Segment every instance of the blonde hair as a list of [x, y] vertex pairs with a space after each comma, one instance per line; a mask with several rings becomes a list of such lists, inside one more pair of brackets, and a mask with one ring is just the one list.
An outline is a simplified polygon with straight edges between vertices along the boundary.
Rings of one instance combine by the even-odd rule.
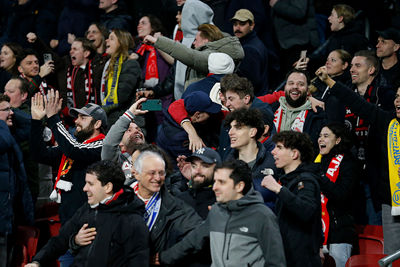
[[107, 70], [107, 74], [112, 73], [113, 73], [114, 69], [115, 62], [122, 56], [122, 60], [124, 61], [128, 58], [129, 54], [129, 49], [133, 47], [134, 45], [134, 41], [130, 33], [124, 30], [120, 29], [113, 29], [112, 32], [114, 33], [118, 40], [119, 44], [119, 46], [116, 51], [112, 56], [111, 54], [110, 62]]

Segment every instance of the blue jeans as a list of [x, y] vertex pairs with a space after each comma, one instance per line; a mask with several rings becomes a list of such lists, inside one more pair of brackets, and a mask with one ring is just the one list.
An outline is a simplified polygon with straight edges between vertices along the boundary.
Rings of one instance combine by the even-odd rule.
[[68, 251], [63, 255], [64, 256], [59, 257], [60, 267], [70, 267], [68, 266], [72, 265], [74, 258], [72, 254]]
[[345, 265], [349, 257], [351, 256], [352, 246], [351, 244], [343, 243], [335, 243], [329, 245], [329, 255], [333, 257], [335, 261], [337, 267], [345, 267]]

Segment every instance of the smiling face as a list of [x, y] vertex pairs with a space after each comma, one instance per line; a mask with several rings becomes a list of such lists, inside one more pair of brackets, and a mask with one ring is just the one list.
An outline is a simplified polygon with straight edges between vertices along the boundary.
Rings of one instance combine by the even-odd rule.
[[108, 39], [106, 41], [106, 53], [110, 55], [112, 55], [117, 52], [117, 51], [120, 46], [120, 44], [117, 37], [114, 32], [111, 32]]
[[368, 80], [371, 76], [374, 71], [374, 68], [368, 64], [365, 57], [360, 56], [356, 56], [352, 59], [350, 71], [352, 80], [352, 84], [359, 85], [360, 85], [369, 81]]
[[146, 36], [150, 34], [151, 34], [152, 30], [151, 24], [149, 19], [146, 15], [139, 20], [139, 22], [137, 28], [138, 36], [143, 39]]
[[252, 31], [254, 27], [254, 23], [253, 22], [251, 26], [249, 21], [244, 22], [238, 20], [234, 20], [233, 25], [233, 31], [236, 37], [241, 38], [247, 35], [248, 34]]
[[243, 108], [249, 105], [250, 100], [250, 96], [246, 95], [246, 96], [242, 98], [235, 92], [229, 90], [227, 91], [226, 92], [224, 97], [225, 99], [225, 106], [231, 111], [237, 110], [238, 109]]
[[343, 21], [343, 17], [338, 17], [338, 15], [335, 9], [332, 9], [330, 16], [328, 18], [329, 23], [331, 24], [330, 27], [331, 31], [336, 32], [334, 31], [338, 31], [344, 27]]
[[11, 106], [9, 102], [5, 101], [1, 101], [3, 102], [0, 102], [0, 120], [1, 120], [5, 121], [8, 126], [10, 127], [13, 125], [12, 118], [13, 114], [14, 114], [12, 110], [11, 111]]
[[16, 58], [13, 52], [8, 46], [4, 45], [3, 46], [1, 49], [0, 58], [0, 68], [2, 68], [6, 70], [10, 70], [14, 65], [16, 61]]
[[240, 192], [242, 192], [242, 188], [240, 183], [239, 183], [235, 185], [233, 179], [229, 178], [233, 170], [229, 169], [222, 168], [215, 171], [214, 176], [214, 181], [213, 190], [215, 193], [216, 198], [217, 202], [222, 203], [226, 203], [230, 201], [239, 199], [244, 195]]
[[194, 158], [191, 162], [191, 178], [192, 184], [194, 188], [198, 188], [212, 184], [213, 178], [214, 169], [216, 165], [215, 163], [211, 163], [211, 164], [205, 162], [198, 158]]
[[20, 62], [20, 66], [18, 66], [18, 70], [19, 72], [24, 74], [26, 77], [31, 78], [32, 78], [39, 74], [39, 62], [36, 56], [34, 55], [28, 55]]
[[153, 156], [148, 156], [143, 158], [142, 167], [141, 173], [136, 172], [134, 177], [138, 180], [139, 186], [139, 192], [140, 196], [146, 199], [150, 198], [153, 194], [160, 191], [163, 184], [164, 184], [166, 172], [165, 174], [165, 164], [160, 158]]
[[231, 127], [228, 133], [230, 138], [231, 146], [233, 148], [238, 149], [242, 148], [246, 146], [253, 141], [254, 143], [255, 141], [254, 137], [257, 130], [255, 128], [251, 128], [247, 126], [243, 125], [238, 125], [237, 121], [233, 120], [230, 124]]
[[299, 107], [305, 103], [307, 98], [308, 88], [307, 79], [305, 75], [302, 73], [294, 72], [289, 75], [284, 89], [285, 93], [285, 97], [287, 102], [290, 106], [294, 108]]
[[385, 39], [381, 37], [378, 37], [378, 39], [376, 47], [376, 55], [380, 58], [386, 58], [391, 56], [396, 53], [399, 49], [400, 45], [395, 43], [393, 40]]
[[125, 132], [120, 143], [120, 146], [122, 150], [126, 150], [126, 148], [130, 147], [134, 144], [142, 144], [145, 142], [144, 135], [141, 129], [134, 123], [130, 123], [129, 127], [128, 128]]
[[340, 137], [338, 138], [328, 127], [324, 127], [321, 131], [318, 139], [318, 143], [320, 152], [321, 155], [325, 155], [329, 154], [329, 153], [334, 146], [340, 143], [341, 139]]
[[85, 185], [82, 191], [86, 192], [88, 198], [88, 202], [90, 205], [94, 205], [98, 204], [103, 200], [109, 196], [109, 184], [107, 184], [103, 186], [95, 174], [86, 173], [85, 181]]
[[343, 74], [344, 70], [346, 69], [348, 65], [347, 63], [342, 61], [338, 52], [334, 51], [332, 51], [328, 56], [325, 65], [327, 69], [327, 73], [332, 77], [334, 77]]

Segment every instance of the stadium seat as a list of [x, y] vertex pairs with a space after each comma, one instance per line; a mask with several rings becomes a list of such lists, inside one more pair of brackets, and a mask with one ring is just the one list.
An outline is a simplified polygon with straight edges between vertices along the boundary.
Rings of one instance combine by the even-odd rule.
[[15, 239], [15, 245], [13, 249], [12, 258], [12, 266], [23, 266], [31, 261], [37, 250], [37, 246], [40, 233], [39, 229], [37, 227], [29, 226], [18, 226], [17, 229]]
[[364, 254], [383, 254], [383, 249], [384, 243], [383, 238], [371, 235], [361, 234], [358, 235], [359, 241], [359, 254], [363, 255]]

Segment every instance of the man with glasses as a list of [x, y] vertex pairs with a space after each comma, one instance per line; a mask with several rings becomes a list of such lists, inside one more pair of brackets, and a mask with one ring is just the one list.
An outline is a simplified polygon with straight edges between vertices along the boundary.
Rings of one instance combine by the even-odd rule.
[[[6, 95], [0, 93], [0, 183], [1, 187], [0, 194], [0, 253], [0, 266], [7, 266], [8, 254], [9, 249], [7, 247], [9, 243], [9, 235], [15, 230], [14, 219], [14, 207], [15, 203], [22, 203], [23, 207], [17, 206], [15, 211], [24, 212], [17, 217], [25, 218], [29, 222], [33, 222], [33, 205], [31, 195], [27, 185], [27, 180], [22, 158], [22, 153], [16, 141], [12, 135], [9, 128], [13, 125], [12, 117], [14, 113], [11, 109], [10, 98]], [[17, 195], [20, 199], [16, 199]]]

